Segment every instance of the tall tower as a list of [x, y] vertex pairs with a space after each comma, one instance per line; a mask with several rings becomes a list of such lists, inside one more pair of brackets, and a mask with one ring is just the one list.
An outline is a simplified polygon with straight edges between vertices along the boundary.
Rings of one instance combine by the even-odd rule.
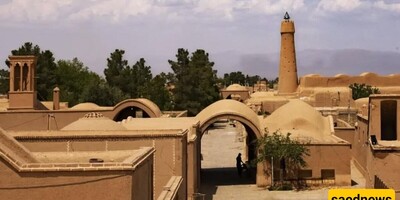
[[298, 85], [297, 69], [296, 62], [296, 54], [295, 50], [294, 37], [295, 29], [294, 22], [290, 20], [290, 15], [286, 11], [284, 19], [281, 23], [281, 39], [280, 62], [279, 73], [278, 94], [288, 94], [296, 92]]
[[35, 109], [36, 105], [36, 100], [35, 79], [35, 68], [37, 60], [35, 56], [9, 56], [10, 68], [10, 80], [9, 103], [9, 109]]

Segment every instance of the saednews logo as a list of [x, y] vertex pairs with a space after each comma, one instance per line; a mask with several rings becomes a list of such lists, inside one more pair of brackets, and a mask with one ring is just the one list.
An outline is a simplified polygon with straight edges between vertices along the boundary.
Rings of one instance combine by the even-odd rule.
[[395, 200], [395, 193], [393, 189], [330, 189], [328, 195], [328, 200]]

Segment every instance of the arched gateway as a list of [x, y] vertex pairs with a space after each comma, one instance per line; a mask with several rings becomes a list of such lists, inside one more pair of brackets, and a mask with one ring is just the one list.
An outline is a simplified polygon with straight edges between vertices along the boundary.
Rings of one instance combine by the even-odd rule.
[[[253, 133], [249, 133], [250, 138], [254, 139], [258, 139], [263, 135], [262, 130], [259, 119], [257, 115], [254, 111], [244, 104], [235, 100], [231, 100], [225, 99], [226, 100], [221, 100], [214, 103], [202, 110], [196, 117], [200, 123], [199, 128], [201, 133], [200, 138], [210, 125], [217, 121], [221, 119], [233, 119], [238, 121], [242, 123], [245, 127], [247, 131]], [[257, 166], [257, 173], [256, 182], [258, 186], [266, 186], [269, 181], [265, 173], [265, 165], [260, 162]], [[247, 145], [250, 145], [250, 141], [246, 141]], [[252, 150], [255, 151], [255, 147], [253, 145]]]
[[220, 119], [233, 119], [238, 121], [249, 127], [253, 132], [257, 138], [261, 137], [260, 123], [258, 117], [254, 111], [244, 104], [239, 102], [235, 100], [231, 100], [225, 99], [227, 100], [221, 100], [214, 103], [202, 110], [196, 117], [200, 122], [200, 129], [202, 133], [206, 130], [208, 126], [209, 126], [215, 122]]
[[122, 121], [120, 120], [125, 119], [129, 116], [134, 116], [136, 115], [136, 111], [141, 110], [142, 112], [143, 117], [148, 117], [152, 118], [161, 116], [161, 112], [158, 106], [150, 100], [142, 98], [137, 98], [139, 99], [131, 99], [125, 100], [117, 104], [113, 109], [113, 117], [114, 121]]

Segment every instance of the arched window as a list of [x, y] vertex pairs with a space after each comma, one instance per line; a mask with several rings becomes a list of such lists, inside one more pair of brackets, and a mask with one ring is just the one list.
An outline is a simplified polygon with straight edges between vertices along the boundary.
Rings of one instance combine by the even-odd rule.
[[385, 101], [381, 101], [381, 110], [380, 108], [381, 116], [381, 140], [397, 140], [397, 123], [396, 125], [397, 119], [397, 101], [395, 100], [383, 100]]
[[21, 68], [19, 64], [16, 64], [14, 68], [14, 91], [19, 91], [21, 89], [20, 86], [21, 72]]
[[29, 84], [27, 83], [29, 82], [28, 75], [28, 67], [26, 63], [25, 63], [23, 67], [23, 71], [22, 84], [22, 91], [25, 91], [30, 90], [28, 87]]

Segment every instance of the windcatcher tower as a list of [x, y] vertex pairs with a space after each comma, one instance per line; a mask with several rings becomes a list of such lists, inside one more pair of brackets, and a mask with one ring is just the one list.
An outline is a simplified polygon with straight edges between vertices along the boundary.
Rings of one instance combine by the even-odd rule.
[[9, 56], [10, 80], [9, 103], [9, 110], [24, 109], [35, 109], [36, 105], [36, 100], [37, 94], [35, 88], [35, 74], [36, 62], [37, 60], [35, 56]]
[[295, 93], [297, 89], [298, 85], [297, 69], [296, 62], [296, 56], [294, 38], [295, 29], [294, 22], [290, 20], [290, 17], [286, 11], [284, 19], [281, 23], [281, 41], [280, 62], [279, 73], [278, 94], [288, 94]]

